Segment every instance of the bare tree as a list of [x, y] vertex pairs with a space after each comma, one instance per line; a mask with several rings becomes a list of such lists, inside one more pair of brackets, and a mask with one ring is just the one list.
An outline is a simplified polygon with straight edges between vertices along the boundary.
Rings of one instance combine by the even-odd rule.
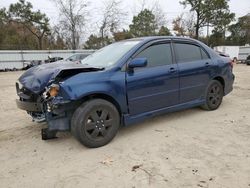
[[63, 33], [63, 35], [66, 40], [66, 42], [70, 48], [75, 49], [79, 48], [79, 46], [81, 35], [83, 31], [83, 29], [86, 23], [86, 19], [88, 15], [87, 10], [88, 2], [84, 0], [55, 0], [60, 12], [60, 16], [59, 20], [60, 28]]
[[166, 14], [163, 10], [159, 2], [160, 1], [155, 1], [151, 6], [151, 8], [150, 9], [155, 16], [155, 18], [158, 28], [160, 28], [162, 26], [166, 26], [167, 24]]
[[175, 35], [180, 36], [185, 36], [194, 37], [195, 35], [195, 28], [194, 15], [192, 14], [188, 14], [185, 18], [184, 14], [181, 14], [181, 15], [174, 19], [172, 23], [173, 25], [173, 30], [175, 31]]
[[141, 5], [140, 11], [142, 11], [146, 8], [147, 0], [139, 0], [139, 4]]
[[134, 2], [133, 7], [130, 7], [133, 15], [137, 15], [137, 14], [147, 8], [148, 8], [147, 5], [147, 0], [137, 0], [135, 1]]
[[183, 14], [181, 14], [181, 15], [174, 19], [172, 23], [173, 23], [173, 30], [175, 31], [175, 35], [178, 36], [185, 36], [187, 31], [186, 30], [185, 21], [183, 17]]
[[70, 44], [67, 43], [67, 39], [64, 32], [62, 30], [59, 26], [54, 26], [52, 30], [52, 35], [57, 44], [56, 44], [59, 49], [70, 48], [71, 48]]
[[161, 26], [166, 26], [167, 24], [166, 14], [163, 10], [159, 1], [157, 0], [150, 1], [146, 0], [139, 0], [135, 2], [133, 10], [133, 14], [136, 15], [140, 12], [144, 10], [144, 9], [148, 9], [149, 10], [154, 14], [157, 26], [158, 30], [159, 28], [160, 30]]
[[[188, 14], [185, 20], [185, 25], [187, 33], [187, 36], [189, 36], [193, 38], [195, 37], [196, 30], [195, 23], [195, 17], [194, 13], [189, 13], [191, 14]], [[201, 30], [200, 32], [202, 32]]]
[[110, 0], [106, 2], [104, 2], [104, 6], [102, 16], [102, 20], [100, 21], [100, 25], [99, 29], [101, 38], [103, 42], [103, 47], [105, 44], [105, 38], [107, 38], [110, 34], [110, 33], [114, 34], [113, 33], [117, 32], [121, 25], [124, 23], [125, 17], [127, 14], [121, 7], [121, 5], [122, 1], [118, 0]]

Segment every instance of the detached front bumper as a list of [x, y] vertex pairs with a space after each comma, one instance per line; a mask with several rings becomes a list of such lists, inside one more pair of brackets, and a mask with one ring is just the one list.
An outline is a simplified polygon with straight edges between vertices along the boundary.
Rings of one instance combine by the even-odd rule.
[[37, 94], [33, 93], [30, 91], [24, 88], [20, 83], [16, 83], [16, 91], [19, 98], [20, 99], [16, 99], [16, 104], [19, 109], [24, 110], [29, 112], [33, 112], [37, 113], [41, 112], [42, 114], [43, 110], [43, 104], [41, 102], [41, 97]]
[[21, 89], [19, 83], [16, 83], [16, 88], [19, 99], [16, 99], [16, 104], [19, 109], [27, 111], [28, 114], [32, 117], [33, 121], [38, 122], [42, 122], [46, 121], [48, 126], [48, 131], [66, 131], [70, 130], [70, 125], [72, 114], [79, 104], [76, 102], [69, 101], [65, 101], [62, 97], [55, 97], [51, 99], [47, 100], [42, 97], [42, 95], [36, 94], [28, 90], [21, 86]]
[[19, 100], [21, 99], [16, 99], [16, 102], [17, 106], [19, 109], [31, 112], [42, 112], [43, 110], [43, 104], [41, 103], [32, 102], [24, 101]]

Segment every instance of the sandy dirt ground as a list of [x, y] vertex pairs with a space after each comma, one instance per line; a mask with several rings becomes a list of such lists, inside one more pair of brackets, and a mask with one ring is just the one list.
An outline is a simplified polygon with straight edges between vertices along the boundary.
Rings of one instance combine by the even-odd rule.
[[218, 111], [208, 112], [197, 108], [169, 114], [155, 118], [139, 124], [121, 129], [113, 141], [105, 147], [94, 149], [89, 149], [83, 146], [74, 139], [70, 133], [60, 133], [58, 139], [47, 141], [41, 141], [40, 130], [43, 125], [32, 122], [29, 116], [24, 112], [17, 109], [15, 103], [16, 94], [14, 84], [21, 72], [0, 73], [0, 188], [15, 187], [53, 187], [57, 188], [66, 187], [99, 187], [112, 188], [122, 187], [126, 188], [149, 187], [190, 187], [246, 188], [250, 186], [250, 68], [244, 65], [236, 65], [234, 71], [236, 76], [235, 89], [229, 96], [225, 97], [222, 105]]

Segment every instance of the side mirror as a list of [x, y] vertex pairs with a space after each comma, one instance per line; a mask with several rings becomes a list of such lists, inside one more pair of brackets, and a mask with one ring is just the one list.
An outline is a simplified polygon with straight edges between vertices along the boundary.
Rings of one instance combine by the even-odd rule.
[[131, 61], [128, 65], [128, 68], [131, 69], [142, 67], [146, 67], [148, 62], [147, 63], [147, 59], [145, 58], [136, 58], [132, 60]]

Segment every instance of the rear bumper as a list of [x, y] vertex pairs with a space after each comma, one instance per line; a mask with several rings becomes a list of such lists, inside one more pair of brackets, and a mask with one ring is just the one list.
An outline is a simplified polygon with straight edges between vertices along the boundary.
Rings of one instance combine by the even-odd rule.
[[233, 91], [233, 85], [235, 80], [235, 76], [233, 73], [230, 77], [230, 79], [229, 77], [226, 81], [225, 79], [226, 83], [224, 90], [224, 94], [225, 96], [231, 92]]
[[16, 99], [16, 103], [18, 108], [26, 111], [33, 112], [41, 112], [43, 111], [43, 107], [42, 103], [29, 102], [25, 101], [21, 101], [18, 99]]

